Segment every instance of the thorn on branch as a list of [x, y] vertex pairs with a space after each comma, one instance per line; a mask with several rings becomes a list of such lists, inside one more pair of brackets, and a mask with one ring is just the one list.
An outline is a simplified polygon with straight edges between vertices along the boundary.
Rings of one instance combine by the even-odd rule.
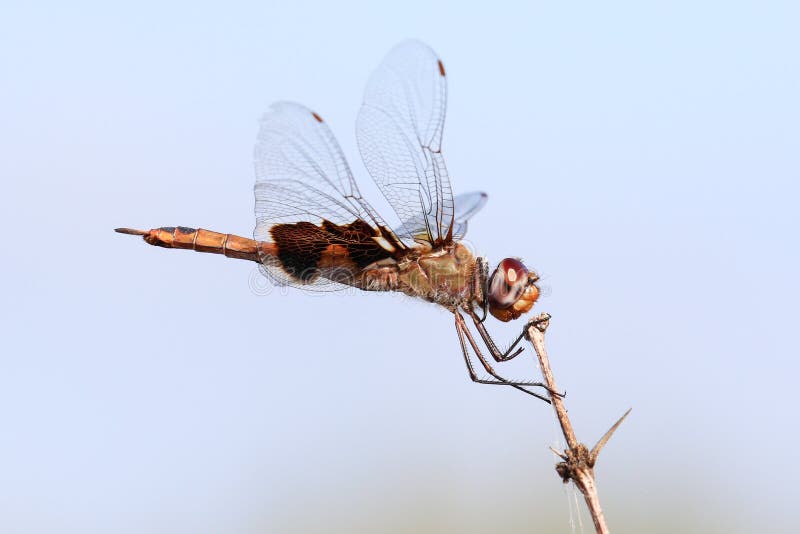
[[552, 452], [563, 460], [567, 460], [567, 456], [564, 454], [555, 449], [555, 448], [551, 446], [549, 447]]
[[609, 440], [613, 434], [632, 410], [630, 407], [617, 421], [601, 438], [593, 448], [590, 455], [590, 465], [593, 467], [600, 452]]

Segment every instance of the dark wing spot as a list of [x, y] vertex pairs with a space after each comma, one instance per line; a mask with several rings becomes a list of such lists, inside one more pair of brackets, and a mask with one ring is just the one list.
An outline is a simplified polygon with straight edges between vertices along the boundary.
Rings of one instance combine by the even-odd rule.
[[378, 244], [373, 238], [382, 235], [365, 221], [359, 220], [341, 226], [324, 219], [319, 226], [309, 222], [301, 222], [274, 225], [270, 232], [273, 241], [277, 247], [277, 256], [285, 272], [294, 278], [306, 283], [313, 282], [320, 274], [319, 267], [323, 252], [329, 245], [338, 245], [346, 250], [348, 258], [360, 269], [380, 260], [392, 257], [390, 253]]
[[323, 121], [323, 119], [316, 113], [312, 111], [311, 113], [314, 118], [319, 122], [322, 123]]
[[307, 222], [297, 222], [299, 223], [275, 225], [271, 230], [270, 234], [278, 249], [277, 256], [287, 274], [306, 283], [311, 282], [319, 275], [318, 267], [322, 251], [328, 246], [328, 240], [326, 232], [313, 223]]
[[445, 70], [443, 64], [441, 60], [438, 60], [438, 66], [440, 74], [444, 77], [445, 75]]
[[373, 238], [379, 235], [371, 225], [359, 219], [346, 225], [336, 225], [328, 221], [323, 221], [322, 226], [329, 234], [331, 243], [344, 246], [353, 262], [361, 269], [379, 260], [391, 257], [391, 254], [378, 244]]

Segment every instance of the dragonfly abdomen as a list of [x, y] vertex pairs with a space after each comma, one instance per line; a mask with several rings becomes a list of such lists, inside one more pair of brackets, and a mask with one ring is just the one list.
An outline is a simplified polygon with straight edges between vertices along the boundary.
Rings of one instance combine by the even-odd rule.
[[271, 243], [260, 242], [255, 240], [231, 234], [225, 234], [208, 230], [177, 226], [179, 227], [161, 227], [146, 231], [123, 228], [116, 229], [117, 232], [134, 235], [141, 235], [148, 244], [165, 248], [188, 249], [207, 253], [220, 254], [228, 257], [253, 261], [260, 263], [265, 256], [275, 255], [275, 246]]

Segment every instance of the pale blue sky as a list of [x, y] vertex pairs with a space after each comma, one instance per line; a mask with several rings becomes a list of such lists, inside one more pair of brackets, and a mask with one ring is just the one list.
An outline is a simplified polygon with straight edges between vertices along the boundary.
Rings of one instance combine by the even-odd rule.
[[[485, 189], [490, 201], [470, 226], [469, 241], [492, 261], [519, 255], [542, 275], [545, 294], [536, 309], [554, 314], [548, 341], [552, 362], [580, 437], [591, 445], [628, 406], [635, 410], [602, 456], [597, 476], [614, 532], [790, 532], [799, 529], [792, 443], [798, 442], [798, 362], [800, 118], [799, 10], [792, 2], [547, 3], [492, 3], [482, 8], [409, 1], [390, 4], [290, 2], [173, 3], [4, 5], [0, 10], [0, 172], [4, 187], [0, 380], [0, 531], [9, 532], [353, 532], [360, 531], [569, 532], [569, 506], [546, 447], [558, 444], [550, 409], [515, 392], [469, 382], [449, 315], [429, 305], [385, 294], [312, 295], [290, 290], [256, 294], [254, 265], [206, 255], [157, 249], [110, 231], [119, 226], [188, 225], [247, 235], [253, 231], [252, 152], [259, 116], [275, 99], [301, 101], [327, 118], [361, 182], [368, 180], [355, 148], [354, 123], [366, 79], [392, 45], [411, 36], [424, 40], [440, 54], [449, 72], [449, 105], [443, 147], [456, 192]], [[535, 373], [525, 357], [505, 371], [514, 377]], [[522, 324], [496, 328], [501, 338], [511, 338]]]

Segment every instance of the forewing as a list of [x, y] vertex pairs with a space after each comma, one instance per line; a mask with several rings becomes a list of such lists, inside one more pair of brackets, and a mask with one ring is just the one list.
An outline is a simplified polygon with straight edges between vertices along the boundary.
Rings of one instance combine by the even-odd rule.
[[[452, 240], [454, 205], [450, 181], [441, 152], [441, 143], [446, 104], [446, 83], [444, 67], [434, 52], [426, 45], [417, 41], [407, 41], [395, 47], [387, 56], [369, 80], [357, 122], [357, 136], [359, 148], [366, 167], [400, 221], [422, 220], [426, 230], [423, 239], [435, 247]], [[417, 241], [421, 236], [407, 233], [399, 237]]]
[[256, 240], [276, 243], [282, 256], [265, 258], [261, 270], [276, 283], [283, 285], [296, 285], [308, 289], [340, 289], [344, 287], [323, 276], [318, 265], [326, 247], [333, 244], [341, 245], [350, 255], [346, 275], [352, 275], [358, 267], [378, 254], [380, 248], [372, 238], [382, 229], [387, 232], [385, 224], [362, 198], [341, 150], [331, 131], [318, 115], [297, 103], [277, 103], [263, 116], [255, 150], [255, 203], [256, 225], [253, 236]]

